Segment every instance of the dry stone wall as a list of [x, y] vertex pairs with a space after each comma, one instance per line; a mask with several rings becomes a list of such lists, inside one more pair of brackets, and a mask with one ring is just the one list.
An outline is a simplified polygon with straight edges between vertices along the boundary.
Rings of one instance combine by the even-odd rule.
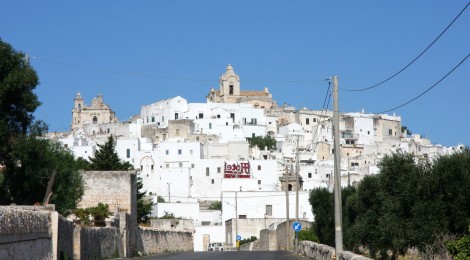
[[50, 230], [51, 221], [50, 216], [50, 212], [42, 211], [34, 211], [14, 209], [10, 209], [6, 207], [0, 207], [0, 259], [52, 259], [52, 238]]
[[144, 255], [148, 255], [167, 252], [185, 252], [194, 251], [193, 236], [193, 232], [178, 232], [158, 231], [147, 228], [140, 228], [137, 233], [137, 251]]
[[94, 227], [77, 227], [80, 231], [80, 254], [79, 259], [83, 260], [92, 259], [104, 259], [115, 258], [119, 257], [119, 228], [109, 227], [100, 228]]
[[[299, 241], [299, 247], [297, 253], [308, 257], [312, 259], [325, 260], [331, 260], [335, 254], [335, 248], [325, 245], [309, 241]], [[344, 251], [339, 253], [336, 259], [343, 260], [372, 260], [372, 259], [346, 251]]]
[[259, 245], [260, 251], [276, 251], [277, 249], [277, 241], [276, 230], [273, 230], [265, 229], [260, 232], [260, 237], [259, 241], [260, 247]]
[[63, 217], [59, 215], [58, 228], [58, 249], [59, 259], [73, 259], [73, 235], [75, 226], [72, 222], [68, 221]]

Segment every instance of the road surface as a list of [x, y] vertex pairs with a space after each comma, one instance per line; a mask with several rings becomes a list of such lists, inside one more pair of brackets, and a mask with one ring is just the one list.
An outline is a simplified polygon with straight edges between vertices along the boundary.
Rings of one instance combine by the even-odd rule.
[[222, 252], [197, 252], [175, 253], [170, 253], [144, 257], [137, 259], [154, 260], [159, 260], [163, 259], [170, 260], [197, 260], [201, 259], [208, 260], [248, 260], [252, 259], [259, 260], [301, 260], [305, 260], [309, 258], [298, 256], [293, 256], [290, 252], [282, 251], [224, 251]]

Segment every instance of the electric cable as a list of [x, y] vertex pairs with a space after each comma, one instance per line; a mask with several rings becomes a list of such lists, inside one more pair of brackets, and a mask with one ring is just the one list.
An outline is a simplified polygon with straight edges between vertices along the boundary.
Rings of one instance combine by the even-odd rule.
[[[218, 83], [218, 80], [193, 78], [188, 77], [168, 76], [153, 74], [134, 72], [130, 72], [113, 70], [105, 68], [89, 66], [75, 64], [62, 62], [60, 61], [33, 56], [29, 56], [30, 59], [53, 64], [80, 69], [100, 72], [113, 74], [125, 76], [137, 77], [154, 78], [165, 80], [191, 81], [198, 82], [207, 82]], [[314, 79], [312, 80], [240, 80], [240, 82], [249, 83], [256, 83], [279, 84], [305, 83], [325, 81], [322, 79]]]
[[423, 55], [430, 47], [434, 45], [434, 44], [453, 24], [460, 16], [466, 9], [470, 4], [470, 0], [466, 5], [460, 12], [444, 30], [436, 37], [432, 43], [425, 48], [421, 53], [405, 66], [397, 72], [391, 76], [374, 85], [365, 88], [357, 89], [340, 88], [341, 90], [348, 91], [357, 92], [369, 90], [375, 88], [392, 79], [399, 74], [409, 67]]
[[470, 53], [462, 60], [451, 70], [444, 76], [434, 84], [426, 90], [410, 100], [396, 107], [386, 110], [383, 111], [377, 114], [383, 114], [402, 107], [416, 100], [422, 96], [435, 87], [447, 77], [455, 71], [470, 55]]

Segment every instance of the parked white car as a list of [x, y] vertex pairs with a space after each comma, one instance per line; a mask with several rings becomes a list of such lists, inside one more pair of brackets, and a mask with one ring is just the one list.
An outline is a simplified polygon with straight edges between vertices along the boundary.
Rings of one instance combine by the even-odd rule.
[[215, 243], [210, 243], [208, 246], [208, 251], [224, 251], [223, 244], [224, 243], [218, 242], [213, 242]]

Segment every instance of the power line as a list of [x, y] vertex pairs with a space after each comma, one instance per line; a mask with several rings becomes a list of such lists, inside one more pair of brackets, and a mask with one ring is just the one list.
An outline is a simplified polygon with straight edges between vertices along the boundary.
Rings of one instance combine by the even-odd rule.
[[[39, 61], [63, 66], [87, 70], [119, 75], [137, 77], [154, 78], [166, 80], [190, 81], [199, 82], [207, 82], [218, 83], [218, 80], [207, 79], [203, 79], [187, 77], [172, 76], [168, 76], [153, 74], [134, 72], [118, 71], [105, 68], [81, 65], [63, 62], [55, 60], [30, 56], [31, 59]], [[326, 81], [323, 79], [315, 79], [313, 80], [240, 80], [240, 82], [251, 83], [258, 83], [281, 84], [304, 83], [310, 83], [315, 82]]]
[[406, 102], [396, 107], [383, 111], [377, 114], [383, 114], [402, 107], [414, 101], [422, 96], [435, 87], [458, 68], [470, 55], [470, 53], [462, 60], [450, 71], [438, 81], [426, 90], [417, 96]]
[[[331, 99], [331, 90], [330, 92], [331, 86], [331, 81], [329, 81], [327, 90], [323, 104], [322, 110], [320, 114], [320, 118], [321, 117], [325, 116], [323, 115], [324, 111], [326, 116], [326, 111], [329, 106], [329, 103]], [[320, 136], [323, 129], [324, 121], [324, 120], [318, 123], [312, 139], [312, 150], [315, 151], [319, 140], [315, 143], [315, 138], [317, 134], [318, 129], [320, 126], [320, 130], [319, 134]], [[325, 105], [326, 103], [326, 107]]]
[[355, 89], [340, 88], [341, 90], [348, 91], [355, 91], [359, 92], [360, 91], [364, 91], [375, 88], [390, 80], [402, 72], [410, 66], [417, 60], [442, 36], [453, 24], [460, 16], [470, 4], [470, 0], [466, 5], [460, 12], [444, 30], [439, 34], [437, 38], [434, 39], [431, 44], [426, 47], [421, 53], [405, 66], [397, 72], [391, 76], [380, 82], [367, 88]]

